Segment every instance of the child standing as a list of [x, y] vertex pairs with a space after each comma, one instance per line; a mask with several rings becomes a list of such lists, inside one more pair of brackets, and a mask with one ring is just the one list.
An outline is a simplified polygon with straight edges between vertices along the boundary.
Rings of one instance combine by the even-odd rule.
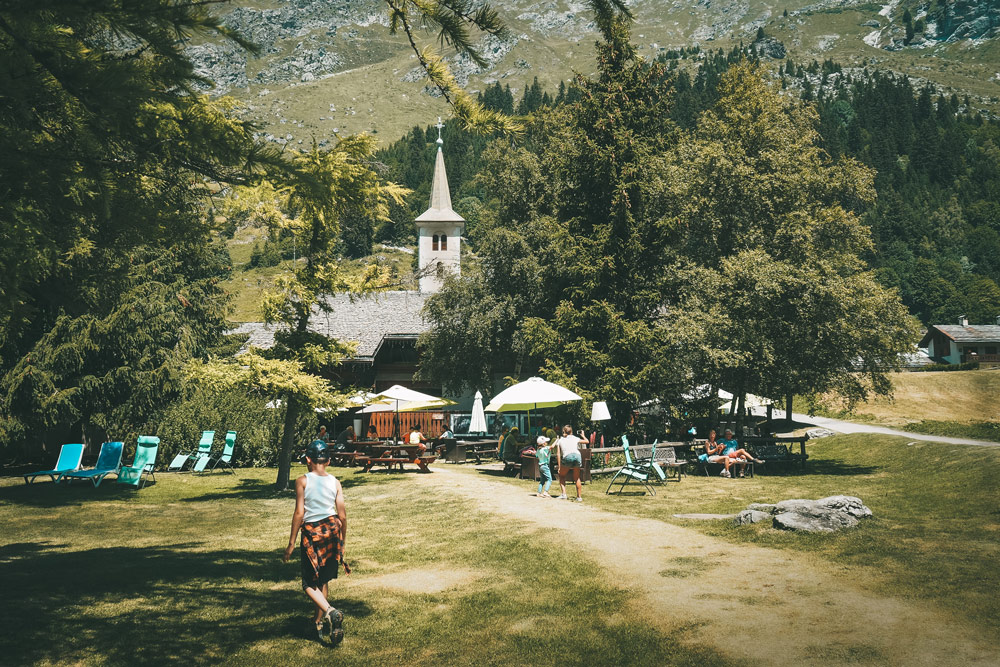
[[303, 590], [316, 607], [314, 621], [320, 641], [326, 629], [334, 646], [343, 639], [342, 623], [344, 614], [331, 606], [327, 600], [329, 580], [338, 578], [339, 565], [343, 562], [346, 575], [351, 570], [343, 560], [344, 546], [346, 535], [346, 506], [340, 481], [325, 471], [330, 458], [328, 445], [321, 440], [316, 440], [306, 449], [306, 458], [310, 472], [296, 479], [296, 503], [292, 518], [289, 542], [283, 556], [283, 561], [288, 562], [294, 550], [295, 540], [301, 528], [301, 574]]
[[549, 443], [549, 438], [544, 436], [539, 436], [536, 441], [536, 456], [538, 463], [540, 475], [540, 480], [536, 496], [540, 497], [551, 498], [548, 492], [553, 479], [550, 464], [551, 446]]

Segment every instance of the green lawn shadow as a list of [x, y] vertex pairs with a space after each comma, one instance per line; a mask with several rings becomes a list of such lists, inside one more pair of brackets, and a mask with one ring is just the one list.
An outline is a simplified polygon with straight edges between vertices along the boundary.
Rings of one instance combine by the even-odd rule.
[[[190, 542], [163, 547], [113, 547], [73, 551], [58, 543], [16, 543], [0, 547], [0, 590], [4, 590], [0, 619], [4, 631], [0, 637], [0, 654], [6, 664], [56, 663], [92, 659], [95, 652], [112, 665], [159, 661], [201, 663], [211, 655], [228, 656], [255, 642], [276, 638], [311, 638], [307, 616], [310, 607], [298, 587], [277, 587], [298, 576], [297, 567], [281, 563], [278, 552], [238, 550], [203, 550], [206, 544]], [[375, 613], [365, 601], [352, 597], [335, 599], [341, 590], [333, 587], [331, 603], [355, 619]], [[204, 619], [201, 614], [218, 614], [221, 609], [224, 617]], [[165, 600], [162, 607], [147, 600]], [[145, 598], [138, 604], [128, 604], [137, 597]], [[243, 582], [256, 582], [248, 588]]]

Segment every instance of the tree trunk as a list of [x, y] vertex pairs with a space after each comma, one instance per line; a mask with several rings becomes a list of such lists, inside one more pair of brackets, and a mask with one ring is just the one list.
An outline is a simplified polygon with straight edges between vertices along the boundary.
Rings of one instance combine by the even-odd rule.
[[289, 484], [291, 456], [295, 440], [295, 427], [299, 411], [298, 399], [293, 395], [286, 397], [286, 410], [279, 454], [279, 461], [277, 478], [275, 484], [276, 489], [281, 490], [287, 489]]
[[736, 437], [738, 440], [742, 441], [744, 437], [745, 411], [745, 395], [741, 386], [739, 395], [738, 396], [738, 405], [736, 413], [736, 423], [735, 427]]
[[785, 417], [788, 424], [788, 428], [790, 429], [793, 418], [792, 419], [793, 399], [793, 394], [789, 392], [786, 396]]

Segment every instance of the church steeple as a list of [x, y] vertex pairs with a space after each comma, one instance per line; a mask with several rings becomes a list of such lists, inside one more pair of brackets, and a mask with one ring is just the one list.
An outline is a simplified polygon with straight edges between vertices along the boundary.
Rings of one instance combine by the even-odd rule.
[[419, 288], [421, 292], [436, 292], [442, 286], [446, 270], [460, 275], [460, 244], [465, 220], [453, 210], [443, 154], [441, 131], [443, 125], [439, 116], [437, 126], [439, 135], [436, 142], [438, 146], [430, 196], [429, 208], [415, 219], [418, 230], [418, 262], [420, 269]]
[[464, 219], [453, 210], [442, 149], [443, 143], [440, 132], [443, 125], [439, 117], [437, 126], [439, 134], [436, 142], [438, 146], [431, 189], [429, 208], [415, 219], [417, 223], [426, 222], [464, 222]]

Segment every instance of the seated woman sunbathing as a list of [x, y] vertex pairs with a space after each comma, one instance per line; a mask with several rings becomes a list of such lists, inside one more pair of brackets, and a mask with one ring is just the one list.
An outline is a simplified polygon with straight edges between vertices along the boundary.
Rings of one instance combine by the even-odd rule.
[[[739, 447], [738, 443], [730, 429], [726, 429], [725, 436], [720, 444], [724, 447], [723, 455], [728, 458], [725, 473], [729, 472], [730, 463], [738, 462], [742, 465], [738, 477], [744, 477], [747, 463], [751, 461], [761, 464], [765, 461], [761, 459], [757, 459], [745, 449]], [[722, 475], [728, 477], [732, 475], [727, 474]]]
[[719, 474], [724, 477], [730, 477], [729, 469], [731, 462], [724, 452], [726, 446], [721, 443], [716, 441], [716, 430], [710, 430], [707, 441], [704, 443], [705, 452], [699, 455], [699, 460], [704, 462], [717, 463], [724, 465], [724, 470]]

